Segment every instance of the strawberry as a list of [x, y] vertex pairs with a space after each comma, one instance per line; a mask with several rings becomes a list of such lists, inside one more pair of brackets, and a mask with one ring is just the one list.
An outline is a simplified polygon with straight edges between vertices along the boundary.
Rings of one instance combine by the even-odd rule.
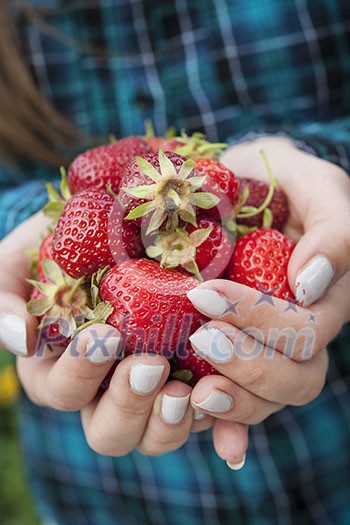
[[190, 224], [183, 228], [178, 228], [173, 232], [162, 232], [156, 237], [154, 245], [147, 248], [146, 252], [149, 257], [160, 259], [162, 267], [173, 268], [179, 271], [183, 268], [188, 272], [193, 274], [202, 280], [207, 280], [221, 277], [223, 274], [232, 256], [232, 247], [228, 235], [223, 227], [218, 223], [204, 216], [200, 216], [197, 220], [198, 229]]
[[89, 277], [98, 270], [107, 266], [113, 266], [125, 258], [142, 256], [144, 252], [140, 232], [137, 225], [123, 220], [123, 210], [114, 197], [105, 192], [97, 190], [84, 190], [71, 198], [66, 205], [55, 228], [52, 243], [52, 257], [66, 273], [72, 277], [77, 278], [82, 276]]
[[[71, 338], [83, 327], [86, 320], [90, 323], [95, 322], [105, 322], [112, 311], [110, 303], [104, 303], [92, 297], [92, 286], [90, 291], [83, 277], [75, 280], [67, 274], [52, 259], [42, 259], [43, 277], [38, 281], [27, 279], [33, 287], [30, 300], [27, 304], [28, 312], [39, 318], [40, 323], [39, 328], [43, 330], [46, 341], [64, 346], [68, 344]], [[96, 276], [95, 283], [100, 282]]]
[[44, 259], [52, 259], [52, 246], [53, 232], [51, 232], [43, 239], [39, 248], [39, 252], [37, 262], [37, 270], [38, 274], [40, 277], [44, 277], [44, 273], [42, 263]]
[[155, 137], [146, 137], [145, 139], [147, 143], [151, 146], [152, 150], [154, 153], [158, 153], [161, 148], [163, 151], [167, 151], [176, 152], [176, 149], [182, 146], [181, 142], [175, 138], [171, 138], [161, 137], [153, 136]]
[[151, 352], [161, 354], [170, 359], [175, 353], [184, 355], [188, 340], [188, 336], [202, 324], [208, 320], [195, 309], [187, 298], [186, 293], [198, 285], [198, 280], [192, 277], [183, 275], [173, 270], [162, 268], [157, 262], [145, 259], [127, 260], [110, 269], [104, 276], [100, 285], [99, 292], [102, 300], [111, 304], [114, 309], [107, 322], [119, 330], [123, 334], [126, 353], [145, 352]]
[[197, 354], [192, 349], [191, 345], [188, 345], [187, 350], [187, 354], [185, 357], [180, 356], [176, 358], [174, 367], [174, 371], [172, 375], [175, 379], [184, 380], [184, 382], [187, 382], [193, 386], [203, 377], [210, 375], [222, 375], [211, 364], [203, 359]]
[[211, 208], [219, 202], [219, 198], [206, 192], [198, 192], [204, 181], [204, 177], [197, 177], [194, 161], [185, 158], [175, 153], [160, 150], [158, 155], [154, 154], [148, 155], [143, 158], [139, 157], [129, 165], [121, 181], [120, 200], [127, 214], [126, 219], [131, 220], [138, 219], [138, 223], [141, 224], [141, 217], [147, 216], [148, 226], [146, 235], [156, 231], [165, 223], [167, 230], [174, 230], [178, 225], [180, 221], [189, 222], [195, 225], [195, 206], [206, 209]]
[[141, 138], [131, 136], [110, 144], [97, 147], [84, 152], [77, 157], [70, 166], [68, 172], [68, 178], [70, 189], [73, 194], [85, 189], [105, 189], [109, 184], [115, 193], [118, 193], [121, 178], [127, 165], [134, 160], [136, 155], [144, 155], [152, 151], [151, 145]]
[[82, 276], [90, 276], [100, 268], [115, 264], [109, 245], [109, 239], [111, 232], [109, 221], [113, 206], [114, 198], [106, 192], [95, 190], [85, 190], [74, 195], [67, 203], [57, 223], [52, 242], [52, 252], [53, 258], [64, 271], [73, 278], [78, 278]]
[[295, 242], [278, 231], [270, 228], [260, 228], [239, 238], [235, 243], [233, 256], [231, 260], [225, 276], [228, 279], [256, 289], [266, 294], [274, 296], [288, 301], [295, 302], [295, 298], [288, 284], [287, 271], [288, 263], [291, 255], [295, 247]]
[[232, 171], [217, 161], [206, 158], [197, 158], [195, 160], [196, 170], [201, 176], [207, 176], [201, 189], [212, 194], [220, 198], [219, 205], [208, 210], [207, 210], [206, 214], [216, 218], [224, 218], [232, 215], [234, 206], [237, 204], [239, 196], [239, 181]]
[[[270, 227], [279, 230], [281, 230], [288, 218], [289, 212], [288, 203], [285, 195], [281, 189], [275, 186], [272, 197], [266, 209], [269, 209], [271, 213]], [[268, 195], [269, 189], [269, 185], [262, 181], [249, 178], [239, 178], [241, 193], [243, 193], [248, 187], [249, 191], [248, 196], [244, 203], [244, 206], [254, 207], [258, 210], [263, 204]], [[250, 227], [260, 227], [264, 225], [264, 211], [262, 211], [250, 217], [243, 218], [237, 217], [237, 224], [244, 225]]]

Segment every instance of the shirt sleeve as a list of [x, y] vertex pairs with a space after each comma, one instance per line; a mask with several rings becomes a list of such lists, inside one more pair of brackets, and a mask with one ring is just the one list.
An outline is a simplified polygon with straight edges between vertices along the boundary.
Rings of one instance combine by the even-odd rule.
[[24, 183], [20, 185], [11, 188], [3, 189], [0, 194], [0, 239], [6, 235], [14, 228], [43, 207], [47, 200], [47, 194], [44, 181], [38, 180]]
[[300, 141], [313, 150], [317, 156], [339, 165], [349, 173], [350, 171], [350, 116], [346, 116], [329, 122], [313, 122], [302, 124], [296, 127], [292, 127], [286, 130], [287, 134], [291, 135], [296, 141]]
[[279, 128], [266, 126], [268, 127], [254, 131], [250, 131], [239, 137], [230, 137], [227, 142], [233, 144], [251, 140], [265, 136], [283, 136], [295, 142], [297, 146], [306, 151], [340, 166], [350, 174], [350, 115], [327, 122], [320, 122], [316, 121], [290, 125], [283, 125]]

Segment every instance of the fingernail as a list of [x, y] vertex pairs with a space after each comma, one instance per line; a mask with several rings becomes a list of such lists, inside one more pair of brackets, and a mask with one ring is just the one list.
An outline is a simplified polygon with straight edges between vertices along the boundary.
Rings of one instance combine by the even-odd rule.
[[295, 295], [298, 302], [301, 306], [308, 306], [310, 305], [322, 296], [333, 278], [335, 272], [331, 264], [327, 258], [323, 256], [317, 256], [297, 275], [296, 282], [296, 290]]
[[205, 410], [209, 412], [222, 413], [229, 411], [232, 407], [233, 403], [233, 398], [229, 395], [223, 392], [217, 390], [213, 390], [207, 398], [203, 401], [199, 403], [193, 402], [198, 408]]
[[224, 363], [230, 360], [233, 354], [233, 346], [230, 340], [225, 336], [223, 332], [215, 328], [202, 328], [190, 336], [189, 339], [194, 346], [195, 351], [201, 356], [207, 357], [212, 361], [216, 363]]
[[11, 352], [19, 356], [23, 357], [28, 355], [27, 342], [27, 336], [25, 319], [13, 314], [4, 314], [0, 316], [0, 340], [3, 346]]
[[175, 424], [181, 421], [186, 413], [189, 402], [190, 393], [184, 397], [177, 397], [171, 396], [164, 394], [162, 398], [162, 402], [161, 413], [162, 419], [167, 423], [171, 424]]
[[228, 308], [228, 304], [224, 297], [223, 297], [217, 292], [213, 290], [200, 288], [196, 288], [191, 290], [187, 294], [187, 296], [194, 306], [204, 312], [210, 316], [221, 316], [226, 312]]
[[199, 421], [204, 419], [205, 417], [206, 419], [206, 414], [200, 411], [201, 410], [194, 409], [194, 415], [193, 413], [194, 420]]
[[227, 466], [232, 470], [238, 470], [242, 469], [245, 463], [246, 459], [246, 454], [245, 454], [240, 462], [234, 463], [232, 463], [228, 461], [226, 461]]
[[93, 364], [97, 364], [104, 363], [118, 356], [118, 347], [121, 340], [120, 336], [111, 336], [113, 337], [102, 338], [90, 337], [86, 349], [85, 357]]
[[138, 364], [132, 366], [130, 374], [130, 384], [133, 391], [138, 394], [147, 394], [153, 391], [159, 383], [162, 377], [164, 370], [164, 365], [152, 365]]

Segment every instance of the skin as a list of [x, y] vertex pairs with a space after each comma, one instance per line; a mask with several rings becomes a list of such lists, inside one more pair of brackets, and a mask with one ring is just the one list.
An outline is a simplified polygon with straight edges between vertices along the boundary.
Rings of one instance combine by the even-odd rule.
[[[338, 167], [296, 149], [294, 145], [285, 139], [267, 138], [230, 148], [220, 160], [240, 176], [266, 179], [259, 152], [264, 150], [290, 202], [291, 214], [285, 232], [298, 242], [289, 265], [289, 281], [293, 290], [297, 274], [314, 255], [326, 255], [336, 271], [333, 280], [324, 296], [308, 308], [298, 308], [298, 312], [285, 312], [286, 302], [276, 299], [274, 309], [268, 303], [252, 309], [261, 295], [256, 291], [225, 280], [208, 281], [199, 286], [215, 290], [231, 302], [241, 301], [237, 316], [232, 312], [211, 320], [209, 325], [221, 330], [236, 346], [239, 341], [245, 353], [259, 344], [261, 351], [252, 359], [244, 359], [235, 353], [227, 363], [215, 365], [223, 375], [204, 377], [193, 389], [177, 381], [166, 382], [169, 371], [169, 363], [160, 356], [129, 356], [120, 363], [114, 372], [109, 389], [101, 394], [99, 385], [113, 364], [113, 359], [100, 364], [92, 364], [85, 355], [92, 329], [82, 330], [74, 347], [80, 357], [74, 356], [71, 345], [63, 352], [55, 347], [53, 352], [45, 351], [40, 358], [35, 356], [37, 321], [26, 312], [26, 303], [31, 287], [23, 280], [30, 275], [24, 251], [38, 243], [40, 232], [44, 231], [47, 221], [40, 213], [25, 222], [0, 243], [0, 264], [2, 268], [0, 279], [0, 313], [13, 313], [26, 320], [28, 350], [30, 358], [17, 358], [17, 366], [20, 380], [30, 399], [36, 404], [62, 410], [80, 410], [84, 432], [92, 449], [103, 454], [123, 456], [135, 448], [150, 456], [162, 454], [175, 449], [185, 443], [191, 431], [200, 431], [213, 427], [213, 444], [219, 456], [230, 463], [240, 463], [248, 446], [248, 426], [262, 421], [287, 404], [298, 406], [309, 402], [318, 396], [324, 385], [328, 363], [326, 346], [350, 317], [349, 293], [343, 292], [350, 289], [350, 257], [349, 221], [350, 184], [346, 173]], [[299, 330], [309, 326], [314, 334], [310, 359], [303, 359], [303, 343], [297, 341], [292, 358], [285, 358], [285, 341], [282, 336], [272, 345], [268, 339], [271, 329], [282, 330], [289, 327]], [[164, 365], [163, 377], [151, 393], [140, 395], [132, 390], [129, 379], [132, 365], [139, 364]], [[224, 413], [205, 413], [204, 419], [195, 421], [193, 409], [210, 395], [213, 390], [221, 391], [231, 396], [234, 401], [231, 409]], [[173, 424], [166, 423], [161, 417], [161, 402], [164, 394], [176, 397], [191, 396], [183, 420]], [[98, 338], [117, 335], [117, 331], [105, 324], [93, 327]], [[242, 331], [253, 326], [259, 331], [247, 335]], [[317, 323], [311, 323], [309, 314], [316, 315]], [[266, 351], [270, 353], [270, 359], [263, 359]]]

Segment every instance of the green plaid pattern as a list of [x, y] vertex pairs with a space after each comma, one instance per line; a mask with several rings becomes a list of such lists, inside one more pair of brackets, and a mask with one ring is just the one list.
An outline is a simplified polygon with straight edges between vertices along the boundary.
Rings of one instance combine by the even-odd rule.
[[[144, 119], [151, 119], [160, 135], [171, 125], [191, 131], [204, 131], [209, 139], [239, 141], [248, 133], [271, 133], [282, 131], [309, 146], [317, 154], [350, 169], [350, 54], [349, 49], [350, 3], [346, 0], [203, 0], [115, 0], [31, 0], [45, 22], [54, 26], [57, 33], [48, 32], [17, 13], [17, 21], [28, 63], [40, 89], [60, 111], [82, 129], [92, 134], [124, 136], [143, 133]], [[157, 458], [145, 457], [136, 452], [118, 459], [100, 456], [89, 449], [85, 441], [78, 413], [61, 413], [33, 406], [25, 397], [22, 404], [22, 432], [31, 486], [44, 522], [53, 525], [187, 524], [284, 525], [295, 524], [348, 525], [350, 521], [350, 424], [349, 401], [350, 329], [348, 325], [332, 345], [330, 370], [326, 387], [317, 400], [304, 407], [289, 407], [252, 428], [246, 466], [239, 472], [231, 472], [213, 451], [210, 432], [193, 434], [185, 445], [176, 451]], [[4, 235], [41, 206], [45, 200], [44, 179], [57, 179], [57, 170], [29, 164], [23, 170], [0, 167], [0, 235]]]

